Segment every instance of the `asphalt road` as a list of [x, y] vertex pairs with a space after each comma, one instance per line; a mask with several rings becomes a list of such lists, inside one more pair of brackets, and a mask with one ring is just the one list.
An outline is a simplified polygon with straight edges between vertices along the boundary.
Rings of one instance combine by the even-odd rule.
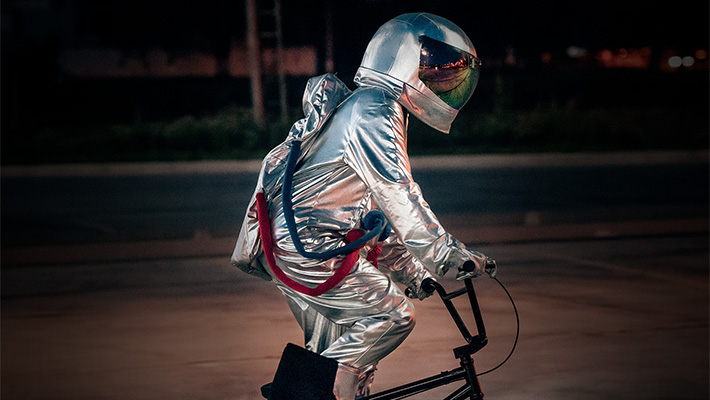
[[[707, 152], [629, 154], [482, 156], [413, 159], [413, 173], [430, 205], [445, 227], [467, 242], [489, 243], [666, 233], [687, 233], [707, 231], [709, 178]], [[103, 259], [181, 256], [221, 255], [227, 252], [237, 233], [258, 173], [253, 163], [190, 163], [180, 164], [97, 166], [26, 168], [4, 168], [2, 178], [2, 243], [4, 264], [39, 263], [46, 261], [98, 261], [104, 253]], [[66, 253], [65, 245], [97, 245]], [[161, 242], [146, 249], [140, 243]], [[197, 240], [201, 246], [189, 245]]]
[[[287, 342], [302, 344], [302, 335], [281, 294], [270, 284], [231, 268], [226, 257], [71, 264], [48, 264], [2, 269], [2, 399], [142, 400], [147, 399], [259, 399], [259, 387], [272, 379], [281, 351]], [[708, 339], [708, 235], [702, 234], [624, 239], [605, 239], [482, 246], [478, 248], [499, 260], [499, 276], [514, 296], [520, 315], [520, 338], [516, 352], [503, 367], [479, 378], [487, 399], [606, 400], [708, 399]], [[458, 367], [451, 349], [464, 344], [439, 299], [431, 298], [416, 303], [418, 324], [410, 337], [380, 364], [374, 388], [380, 390]], [[513, 309], [501, 289], [488, 277], [477, 278], [476, 282], [490, 344], [474, 357], [480, 373], [500, 363], [512, 346], [516, 327]], [[444, 398], [443, 389], [454, 390], [456, 385], [415, 397], [419, 399]], [[441, 281], [451, 290], [459, 286], [449, 277]]]
[[[229, 265], [228, 256], [255, 177], [254, 168], [216, 163], [179, 165], [74, 167], [70, 166], [2, 171], [2, 399], [259, 399], [258, 387], [272, 378], [285, 342], [301, 343], [301, 333], [279, 292], [270, 283], [245, 275]], [[708, 360], [708, 168], [706, 152], [627, 155], [445, 158], [416, 160], [414, 173], [433, 209], [456, 236], [499, 261], [501, 278], [515, 298], [521, 321], [519, 347], [506, 366], [480, 378], [487, 399], [708, 399]], [[381, 363], [374, 387], [379, 390], [457, 367], [451, 349], [463, 344], [439, 300], [432, 298], [417, 303], [417, 328], [401, 347]], [[504, 293], [492, 280], [476, 280], [491, 343], [475, 357], [479, 372], [490, 369], [505, 357], [514, 339], [515, 317]], [[439, 391], [418, 397], [422, 399], [444, 398]], [[442, 281], [449, 288], [457, 287], [450, 277]]]

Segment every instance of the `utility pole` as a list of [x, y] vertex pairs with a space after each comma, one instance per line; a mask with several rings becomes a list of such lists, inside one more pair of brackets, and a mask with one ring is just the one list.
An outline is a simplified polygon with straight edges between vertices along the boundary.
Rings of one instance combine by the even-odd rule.
[[263, 96], [260, 43], [258, 27], [258, 20], [256, 0], [246, 0], [246, 8], [247, 42], [250, 73], [253, 117], [257, 125], [263, 127], [265, 123], [264, 101]]
[[283, 40], [281, 6], [281, 0], [274, 0], [274, 13], [275, 25], [276, 47], [276, 60], [279, 90], [280, 114], [282, 124], [288, 122], [287, 93], [283, 55]]
[[333, 47], [334, 49], [333, 34], [333, 25], [332, 6], [330, 1], [326, 1], [324, 14], [325, 12], [325, 71], [329, 73], [334, 73]]

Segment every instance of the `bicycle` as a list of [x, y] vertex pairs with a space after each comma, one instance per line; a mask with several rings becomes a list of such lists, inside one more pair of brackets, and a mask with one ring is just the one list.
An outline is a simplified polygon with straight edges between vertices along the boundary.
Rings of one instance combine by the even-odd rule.
[[[369, 395], [359, 400], [400, 400], [433, 389], [456, 382], [465, 380], [465, 384], [451, 393], [443, 400], [460, 400], [464, 399], [479, 400], [484, 398], [478, 377], [496, 370], [508, 361], [516, 348], [519, 336], [519, 318], [517, 308], [509, 292], [497, 278], [493, 278], [503, 289], [510, 300], [515, 313], [517, 325], [515, 340], [511, 350], [506, 358], [495, 367], [477, 375], [472, 356], [486, 346], [488, 342], [485, 326], [472, 279], [468, 278], [463, 280], [464, 287], [448, 293], [445, 288], [435, 280], [428, 278], [422, 282], [422, 289], [429, 293], [437, 292], [467, 344], [453, 348], [454, 357], [459, 360], [459, 367], [433, 376], [415, 381], [380, 392]], [[454, 299], [467, 293], [476, 328], [476, 336], [471, 334], [453, 302]], [[262, 389], [262, 395], [268, 399], [270, 388], [266, 384]], [[471, 268], [471, 265], [464, 265], [464, 269]]]

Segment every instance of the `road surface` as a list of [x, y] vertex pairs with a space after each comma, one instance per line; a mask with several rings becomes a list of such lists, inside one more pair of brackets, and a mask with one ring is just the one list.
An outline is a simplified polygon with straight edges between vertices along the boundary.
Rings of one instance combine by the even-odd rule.
[[[302, 343], [301, 333], [282, 296], [271, 284], [243, 274], [228, 264], [236, 230], [255, 178], [254, 168], [217, 163], [155, 165], [2, 169], [2, 399], [259, 399], [259, 387], [271, 379], [286, 342]], [[515, 354], [503, 368], [480, 377], [486, 399], [708, 399], [708, 361], [708, 169], [706, 152], [639, 155], [500, 157], [418, 159], [413, 171], [433, 209], [456, 236], [499, 261], [499, 276], [514, 296], [520, 315], [520, 340]], [[375, 383], [376, 391], [457, 367], [451, 349], [463, 344], [439, 300], [432, 298], [417, 303], [417, 328], [399, 349], [382, 361]], [[512, 308], [501, 289], [487, 277], [476, 281], [491, 344], [475, 356], [479, 373], [503, 360], [512, 344], [516, 327]], [[448, 276], [441, 281], [451, 289], [457, 284]], [[437, 398], [431, 392], [418, 399]]]
[[[632, 236], [642, 234], [707, 232], [708, 206], [708, 152], [691, 152], [550, 155], [476, 156], [417, 158], [412, 160], [414, 175], [430, 205], [446, 228], [467, 243], [525, 242], [537, 240]], [[222, 255], [232, 247], [256, 180], [259, 163], [197, 163], [76, 166], [55, 166], [31, 168], [2, 168], [2, 264], [31, 264], [49, 261], [80, 262], [121, 259]]]
[[[226, 257], [63, 265], [49, 264], [4, 269], [2, 309], [2, 399], [144, 400], [258, 399], [259, 387], [272, 379], [281, 351], [287, 342], [302, 344], [302, 335], [281, 294], [271, 285], [231, 268]], [[520, 342], [512, 358], [501, 368], [480, 378], [487, 399], [599, 400], [604, 399], [708, 399], [708, 235], [685, 235], [635, 239], [611, 239], [483, 246], [479, 249], [497, 258], [500, 266], [499, 276], [514, 296], [520, 315]], [[401, 347], [381, 362], [374, 385], [379, 390], [458, 367], [451, 349], [464, 344], [440, 301], [432, 297], [416, 304], [418, 326]], [[476, 280], [490, 344], [474, 357], [479, 373], [492, 367], [505, 357], [513, 342], [516, 324], [512, 309], [502, 290], [489, 277]], [[449, 277], [442, 281], [450, 289], [458, 286]], [[416, 399], [437, 398], [431, 392]]]

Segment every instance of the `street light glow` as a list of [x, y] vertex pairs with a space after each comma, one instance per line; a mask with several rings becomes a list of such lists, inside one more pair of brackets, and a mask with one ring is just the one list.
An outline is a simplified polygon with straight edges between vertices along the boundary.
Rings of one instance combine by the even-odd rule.
[[681, 66], [683, 62], [680, 56], [673, 56], [668, 59], [668, 65], [673, 68], [677, 68]]
[[691, 56], [686, 56], [682, 58], [682, 65], [686, 67], [690, 67], [691, 66], [695, 63], [695, 59]]

